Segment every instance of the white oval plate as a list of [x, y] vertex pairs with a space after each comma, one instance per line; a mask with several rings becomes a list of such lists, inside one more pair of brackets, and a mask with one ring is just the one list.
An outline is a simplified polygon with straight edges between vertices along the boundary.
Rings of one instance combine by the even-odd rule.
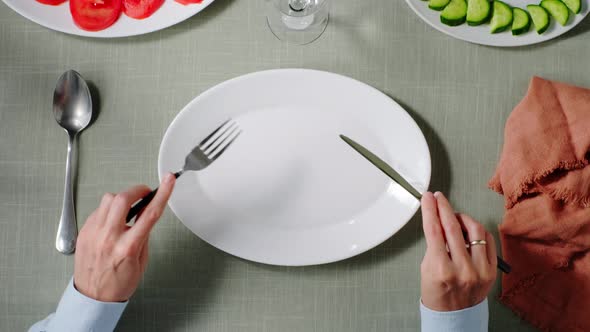
[[377, 154], [390, 164], [421, 192], [427, 190], [431, 172], [430, 154], [422, 132], [409, 115], [389, 97], [364, 83], [332, 73], [299, 69], [282, 69], [255, 73], [236, 78], [215, 86], [194, 99], [177, 115], [164, 136], [159, 153], [159, 175], [181, 169], [187, 152], [225, 120], [233, 117], [243, 131], [231, 147], [207, 169], [199, 172], [188, 172], [179, 179], [169, 204], [180, 220], [199, 237], [223, 251], [242, 258], [267, 264], [297, 266], [327, 263], [349, 258], [372, 248], [390, 237], [409, 221], [419, 207], [419, 202], [341, 140], [339, 134], [346, 134]]
[[144, 34], [163, 29], [183, 21], [194, 15], [202, 10], [215, 0], [205, 0], [200, 4], [193, 4], [186, 6], [178, 3], [172, 0], [165, 0], [164, 4], [151, 16], [145, 19], [138, 20], [128, 17], [122, 13], [118, 21], [108, 28], [103, 30], [94, 32], [82, 30], [76, 26], [71, 16], [69, 8], [69, 2], [65, 2], [58, 6], [52, 6], [41, 4], [34, 0], [3, 0], [8, 6], [26, 18], [34, 22], [50, 29], [74, 35], [105, 38], [130, 36]]
[[[544, 42], [557, 37], [567, 32], [576, 26], [585, 18], [588, 13], [588, 0], [582, 0], [582, 10], [580, 14], [575, 15], [570, 12], [570, 18], [568, 24], [562, 28], [552, 17], [550, 27], [544, 34], [540, 35], [535, 32], [533, 25], [528, 33], [518, 36], [513, 36], [510, 30], [496, 34], [490, 34], [490, 28], [489, 24], [485, 24], [473, 27], [465, 24], [455, 27], [448, 26], [440, 22], [440, 12], [428, 8], [428, 2], [420, 0], [405, 0], [418, 16], [431, 26], [444, 33], [455, 38], [473, 43], [491, 46], [506, 47], [524, 46]], [[526, 9], [526, 5], [531, 4], [538, 4], [541, 0], [502, 0], [512, 6]]]

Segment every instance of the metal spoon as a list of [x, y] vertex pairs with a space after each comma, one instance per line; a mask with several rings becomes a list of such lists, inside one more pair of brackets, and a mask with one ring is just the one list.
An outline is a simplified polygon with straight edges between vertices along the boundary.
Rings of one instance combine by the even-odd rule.
[[73, 70], [69, 70], [60, 77], [56, 85], [53, 102], [53, 110], [56, 121], [69, 135], [65, 182], [64, 197], [61, 216], [58, 228], [56, 240], [56, 249], [63, 254], [72, 254], [75, 250], [77, 234], [78, 234], [73, 193], [73, 180], [75, 177], [75, 173], [77, 161], [77, 151], [76, 138], [80, 131], [87, 127], [90, 122], [92, 115], [92, 102], [90, 92], [86, 83], [80, 74]]

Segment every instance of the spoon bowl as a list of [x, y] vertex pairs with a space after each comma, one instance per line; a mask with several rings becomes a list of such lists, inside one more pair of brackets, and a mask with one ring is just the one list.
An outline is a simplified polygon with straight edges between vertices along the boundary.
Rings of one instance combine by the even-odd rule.
[[86, 83], [80, 74], [73, 70], [69, 70], [60, 77], [55, 87], [53, 102], [53, 110], [55, 118], [58, 124], [68, 132], [77, 133], [87, 127], [92, 117], [92, 101], [90, 91]]

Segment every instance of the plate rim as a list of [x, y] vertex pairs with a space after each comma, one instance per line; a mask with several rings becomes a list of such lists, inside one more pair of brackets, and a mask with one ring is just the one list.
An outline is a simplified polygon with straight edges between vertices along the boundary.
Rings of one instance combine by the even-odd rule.
[[[474, 39], [463, 37], [445, 29], [437, 22], [433, 22], [422, 14], [422, 12], [417, 8], [418, 2], [426, 3], [426, 1], [420, 0], [405, 0], [408, 5], [417, 16], [431, 27], [440, 32], [455, 39], [461, 40], [469, 43], [486, 46], [505, 48], [516, 48], [544, 43], [562, 36], [570, 31], [580, 24], [587, 17], [590, 12], [588, 8], [582, 13], [573, 15], [583, 15], [579, 22], [564, 27], [560, 26], [561, 30], [553, 36], [549, 36], [539, 40], [527, 41], [516, 43], [505, 43], [485, 42]], [[461, 28], [466, 26], [461, 26], [453, 28]], [[530, 32], [534, 32], [532, 28]], [[519, 40], [516, 37], [515, 40]]]
[[[309, 72], [318, 74], [329, 75], [354, 82], [362, 85], [378, 93], [384, 97], [395, 107], [399, 107], [402, 115], [409, 119], [409, 123], [413, 125], [421, 137], [425, 148], [428, 170], [428, 174], [425, 183], [426, 188], [425, 191], [429, 188], [432, 178], [432, 157], [429, 145], [424, 133], [414, 118], [409, 114], [407, 110], [391, 97], [380, 90], [362, 81], [341, 74], [320, 70], [300, 68], [281, 68], [277, 69], [264, 70], [247, 73], [221, 82], [207, 89], [195, 97], [178, 112], [168, 126], [162, 138], [158, 154], [158, 164], [157, 169], [159, 181], [161, 181], [168, 170], [163, 170], [162, 154], [164, 153], [164, 143], [168, 140], [171, 133], [170, 129], [174, 127], [181, 119], [183, 113], [189, 112], [193, 105], [217, 90], [222, 87], [253, 76], [270, 74], [270, 75], [282, 72]], [[195, 233], [179, 216], [170, 199], [167, 205], [171, 209], [175, 216], [185, 228], [207, 244], [223, 252], [236, 258], [261, 264], [276, 266], [285, 266], [296, 267], [320, 265], [333, 263], [351, 258], [362, 254], [380, 245], [396, 234], [414, 218], [420, 206], [420, 202], [411, 207], [411, 213], [407, 220], [401, 222], [396, 226], [390, 228], [388, 232], [384, 232], [378, 238], [378, 240], [364, 247], [360, 250], [352, 253], [343, 251], [340, 255], [331, 255], [331, 259], [308, 259], [301, 263], [277, 262], [277, 260], [248, 257], [227, 251]]]
[[[195, 7], [194, 12], [184, 18], [177, 20], [173, 20], [155, 28], [150, 27], [140, 32], [128, 33], [123, 32], [111, 34], [105, 34], [104, 31], [108, 31], [111, 27], [97, 31], [86, 31], [76, 26], [76, 30], [64, 29], [54, 26], [45, 22], [40, 22], [32, 17], [28, 12], [18, 9], [13, 5], [12, 0], [1, 0], [4, 4], [19, 15], [32, 22], [47, 29], [70, 35], [85, 37], [104, 39], [113, 38], [120, 38], [144, 35], [169, 28], [170, 27], [185, 21], [202, 11], [216, 0], [205, 0], [197, 7]], [[152, 15], [157, 15], [157, 10], [156, 12]], [[125, 15], [122, 11], [121, 16]], [[173, 0], [165, 0], [169, 2]], [[34, 0], [26, 0], [29, 1], [36, 1]]]

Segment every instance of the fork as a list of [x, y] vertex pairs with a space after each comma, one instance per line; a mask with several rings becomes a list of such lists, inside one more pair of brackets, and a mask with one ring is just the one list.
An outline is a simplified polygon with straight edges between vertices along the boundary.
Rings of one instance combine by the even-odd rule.
[[[186, 156], [184, 165], [182, 169], [174, 174], [175, 178], [179, 178], [183, 174], [188, 171], [199, 171], [204, 169], [213, 163], [218, 158], [219, 158], [241, 133], [239, 127], [236, 122], [230, 119], [226, 121], [222, 124], [203, 140]], [[151, 202], [158, 190], [157, 187], [133, 206], [128, 213], [125, 222], [129, 222]]]

